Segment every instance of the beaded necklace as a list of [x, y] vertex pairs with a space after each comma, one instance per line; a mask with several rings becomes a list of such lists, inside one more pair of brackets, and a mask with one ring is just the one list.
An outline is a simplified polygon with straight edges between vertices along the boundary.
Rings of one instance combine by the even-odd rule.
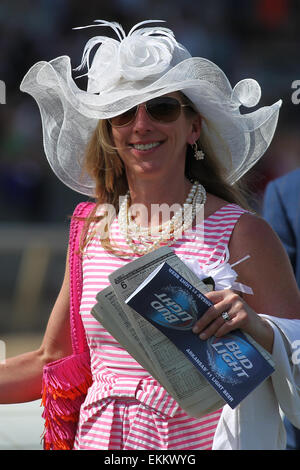
[[[121, 204], [118, 216], [118, 221], [120, 230], [125, 239], [128, 246], [136, 253], [141, 254], [145, 254], [156, 249], [163, 243], [167, 245], [171, 245], [177, 240], [182, 237], [183, 232], [191, 227], [196, 214], [206, 201], [206, 192], [204, 187], [197, 181], [195, 181], [182, 207], [167, 221], [155, 227], [144, 227], [137, 225], [130, 215], [129, 205], [130, 195], [128, 191]], [[134, 239], [137, 239], [138, 243], [134, 242]]]

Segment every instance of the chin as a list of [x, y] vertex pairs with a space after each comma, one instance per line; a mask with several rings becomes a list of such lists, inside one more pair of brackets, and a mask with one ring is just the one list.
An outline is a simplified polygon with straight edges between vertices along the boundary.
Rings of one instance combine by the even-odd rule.
[[158, 177], [164, 173], [166, 173], [166, 169], [165, 172], [161, 165], [157, 165], [157, 163], [153, 164], [149, 162], [143, 162], [142, 164], [138, 165], [133, 169], [133, 173], [140, 177]]

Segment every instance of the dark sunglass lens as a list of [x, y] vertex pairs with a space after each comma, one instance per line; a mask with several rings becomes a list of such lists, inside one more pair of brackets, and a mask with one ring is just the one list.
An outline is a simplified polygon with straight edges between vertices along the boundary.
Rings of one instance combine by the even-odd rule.
[[181, 108], [180, 103], [174, 98], [170, 98], [166, 97], [164, 98], [158, 98], [151, 100], [147, 102], [147, 110], [152, 117], [156, 120], [163, 122], [171, 122], [176, 120], [179, 116]]
[[136, 113], [136, 111], [137, 107], [134, 107], [120, 115], [114, 117], [109, 119], [110, 122], [113, 127], [120, 127], [130, 123], [133, 119]]

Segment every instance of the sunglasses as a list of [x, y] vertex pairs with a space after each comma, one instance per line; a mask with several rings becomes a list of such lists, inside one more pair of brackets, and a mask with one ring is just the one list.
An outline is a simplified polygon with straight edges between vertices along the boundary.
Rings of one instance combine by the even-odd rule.
[[190, 105], [186, 104], [181, 104], [177, 99], [170, 97], [158, 97], [148, 101], [144, 104], [138, 105], [134, 107], [120, 115], [108, 119], [108, 120], [112, 127], [121, 127], [126, 126], [133, 122], [140, 106], [144, 106], [148, 115], [152, 120], [163, 123], [168, 123], [176, 121], [179, 117], [181, 112], [181, 108], [188, 107], [192, 109]]

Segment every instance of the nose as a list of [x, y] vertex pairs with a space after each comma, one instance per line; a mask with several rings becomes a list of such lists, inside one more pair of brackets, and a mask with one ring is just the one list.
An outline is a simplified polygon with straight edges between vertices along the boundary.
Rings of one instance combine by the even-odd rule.
[[138, 108], [135, 117], [133, 124], [133, 129], [136, 131], [141, 132], [151, 130], [153, 127], [153, 122], [147, 112], [144, 104], [140, 104]]

